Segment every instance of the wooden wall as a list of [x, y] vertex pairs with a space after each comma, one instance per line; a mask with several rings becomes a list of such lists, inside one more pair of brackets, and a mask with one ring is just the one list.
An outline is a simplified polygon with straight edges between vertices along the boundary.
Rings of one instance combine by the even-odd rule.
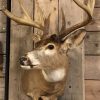
[[[4, 86], [5, 88], [4, 83], [4, 72], [5, 62], [6, 58], [5, 60], [6, 55], [5, 53], [6, 41], [6, 32], [5, 34], [6, 30], [5, 31], [6, 23], [6, 18], [4, 14], [0, 11], [0, 100], [4, 100]], [[3, 1], [4, 0], [0, 0], [0, 9], [1, 9]]]
[[[85, 99], [88, 100], [100, 100], [100, 0], [96, 0], [96, 4], [94, 14], [94, 20], [91, 24], [86, 27], [87, 31], [87, 35], [85, 41], [85, 78], [86, 94]], [[28, 40], [28, 41], [25, 39], [30, 39], [30, 36], [33, 35], [28, 33], [32, 32], [32, 31], [30, 27], [26, 27], [15, 24], [17, 23], [12, 22], [13, 28], [12, 26], [11, 32], [12, 30], [11, 43], [12, 41], [11, 49], [13, 49], [11, 56], [11, 60], [12, 59], [14, 59], [13, 54], [16, 52], [18, 54], [16, 58], [24, 54], [23, 50], [26, 52], [32, 48], [30, 47], [24, 47], [21, 52], [20, 47], [22, 47], [21, 43], [25, 45], [30, 43], [32, 42]], [[0, 100], [3, 100], [4, 96], [4, 77], [1, 71], [1, 65], [3, 68], [3, 61], [1, 60], [5, 59], [5, 38], [6, 38], [5, 31], [6, 31], [5, 28], [6, 23], [5, 16], [0, 12]], [[17, 88], [15, 87], [19, 85], [20, 87], [19, 80], [20, 80], [18, 74], [20, 74], [18, 66], [20, 66], [15, 62], [19, 59], [15, 59], [17, 60], [13, 62], [16, 63], [13, 65], [11, 64], [11, 66], [13, 66], [16, 64], [16, 69], [13, 69], [13, 68], [9, 71], [11, 72], [10, 76], [11, 86], [10, 91], [13, 91], [11, 92], [10, 93], [10, 100], [21, 100], [20, 93], [20, 88], [18, 86]], [[72, 2], [71, 0], [64, 0], [60, 1], [60, 3], [65, 8], [66, 16], [70, 16], [66, 18], [67, 24], [68, 22], [67, 27], [70, 26], [70, 23], [75, 22], [77, 22], [77, 19], [75, 19], [71, 16], [73, 16], [73, 12], [71, 15], [70, 9], [72, 9]], [[27, 11], [29, 12], [31, 16], [34, 16], [30, 13], [33, 11], [33, 4], [32, 0], [26, 0], [25, 5], [28, 9], [29, 4], [31, 8]], [[13, 8], [12, 11], [16, 13], [18, 14], [16, 15], [20, 15], [20, 11], [13, 6], [17, 5], [16, 6], [18, 5], [17, 0], [12, 0], [13, 3], [12, 8]], [[70, 100], [79, 100], [74, 97], [76, 97], [77, 96], [71, 97], [73, 93], [72, 92], [73, 89], [78, 89], [74, 87], [72, 88], [70, 88], [66, 87], [69, 89], [68, 92], [68, 93], [72, 93], [69, 97], [73, 98]], [[56, 1], [58, 0], [53, 0], [54, 4], [54, 5], [50, 4], [57, 7], [57, 5], [58, 3]], [[67, 10], [66, 9], [66, 3], [71, 4], [70, 8], [68, 5]], [[3, 0], [0, 0], [0, 8], [2, 4], [2, 2]], [[69, 83], [72, 83], [72, 79], [71, 81], [69, 77]], [[46, 2], [47, 6], [49, 6], [49, 2]], [[42, 1], [41, 6], [45, 7], [42, 5], [44, 4]], [[74, 82], [70, 85], [73, 86]], [[77, 13], [76, 15], [74, 14], [77, 18]], [[75, 12], [77, 8], [76, 8], [74, 12]], [[27, 34], [29, 35], [27, 38]], [[14, 96], [16, 97], [18, 98], [14, 98]], [[77, 73], [76, 78], [78, 75]], [[18, 41], [17, 42], [17, 43], [14, 42]], [[73, 69], [72, 73], [74, 71]], [[12, 90], [15, 89], [15, 91]], [[79, 95], [78, 92], [77, 95]], [[55, 14], [52, 16], [53, 17]], [[55, 29], [50, 29], [53, 30]], [[71, 76], [72, 77], [73, 73]], [[42, 0], [38, 0], [40, 1]], [[70, 17], [70, 21], [69, 19]], [[19, 51], [20, 49], [20, 53]], [[75, 86], [77, 87], [77, 85]], [[16, 92], [17, 90], [17, 94]], [[78, 99], [80, 100], [82, 99]], [[45, 3], [45, 0], [44, 1]], [[17, 34], [19, 35], [16, 35]], [[19, 83], [16, 83], [17, 82]]]
[[[31, 27], [27, 27], [19, 25], [14, 22], [12, 22], [11, 33], [11, 39], [10, 64], [10, 83], [9, 88], [10, 86], [9, 93], [9, 99], [12, 100], [20, 100], [24, 99], [25, 100], [27, 99], [21, 90], [21, 86], [20, 81], [22, 72], [19, 66], [19, 62], [18, 61], [21, 56], [32, 49], [32, 38], [31, 38], [33, 33]], [[43, 11], [43, 13], [47, 16], [50, 14], [48, 13], [52, 13], [50, 21], [51, 22], [50, 26], [50, 31], [52, 34], [57, 33], [59, 29], [58, 26], [58, 24], [60, 28], [60, 23], [61, 17], [59, 17], [61, 13], [60, 11], [61, 7], [64, 9], [64, 13], [66, 14], [66, 18], [67, 26], [65, 27], [69, 27], [76, 23], [77, 23], [83, 19], [83, 13], [76, 5], [72, 0], [59, 0], [38, 0], [38, 2]], [[59, 100], [84, 100], [84, 96], [83, 79], [83, 50], [81, 45], [80, 47], [74, 50], [69, 53], [70, 57], [70, 69], [67, 83], [66, 90], [64, 96]], [[35, 9], [32, 8], [34, 4], [36, 5], [32, 0], [22, 0], [24, 1], [24, 5], [32, 18], [33, 15], [34, 9], [35, 10], [35, 14], [34, 18], [35, 20], [39, 20], [39, 16], [35, 5]], [[13, 13], [18, 15], [19, 16], [22, 14], [20, 10], [19, 4], [18, 4], [17, 0], [12, 0], [12, 11]], [[76, 12], [78, 12], [78, 18]], [[36, 30], [35, 28], [35, 32], [40, 30]], [[78, 85], [77, 83], [78, 81]], [[72, 13], [73, 12], [75, 13]]]
[[100, 100], [100, 0], [96, 0], [96, 3], [94, 13], [94, 19], [92, 23], [86, 27], [87, 31], [87, 36], [85, 40], [85, 55], [86, 53], [85, 60], [85, 76], [86, 82], [85, 80], [86, 88], [86, 100]]

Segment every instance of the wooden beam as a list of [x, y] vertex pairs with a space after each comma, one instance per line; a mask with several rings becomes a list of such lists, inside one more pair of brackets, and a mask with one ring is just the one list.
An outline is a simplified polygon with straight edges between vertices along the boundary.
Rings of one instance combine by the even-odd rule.
[[[4, 100], [4, 78], [0, 78], [0, 100]], [[2, 73], [0, 70], [0, 75]]]
[[[20, 85], [21, 79], [21, 74], [22, 74], [19, 63], [19, 58], [27, 52], [31, 50], [32, 48], [32, 36], [33, 32], [31, 27], [18, 25], [18, 24], [12, 21], [11, 30], [11, 35], [10, 50], [11, 50], [10, 53], [10, 75], [9, 79], [10, 77], [9, 83], [10, 81], [9, 86], [9, 100], [27, 100], [28, 98], [24, 96], [22, 91], [21, 90], [21, 83]], [[33, 16], [33, 0], [22, 0], [23, 2], [23, 4], [25, 8], [28, 12], [31, 17]], [[20, 16], [22, 15], [19, 3], [18, 4], [18, 0], [12, 0], [12, 11], [15, 15]]]
[[[61, 100], [84, 100], [84, 85], [83, 72], [84, 74], [83, 68], [84, 58], [83, 45], [79, 46], [81, 47], [77, 47], [77, 49], [74, 49], [70, 51], [68, 55], [69, 57], [70, 65], [68, 79], [66, 85], [66, 89], [64, 95]], [[66, 21], [67, 25], [66, 23], [66, 28], [67, 28], [83, 20], [83, 13], [81, 9], [71, 0], [62, 0], [62, 1], [60, 0], [59, 3], [59, 11], [62, 8], [64, 10]], [[60, 11], [60, 15], [61, 17], [61, 13]], [[61, 23], [60, 21], [60, 25], [61, 27]], [[59, 22], [61, 19], [60, 17]]]
[[86, 30], [89, 31], [95, 31], [93, 32], [98, 31], [100, 31], [100, 8], [95, 8], [94, 11], [93, 19], [94, 18], [92, 22], [88, 25], [87, 24]]
[[88, 55], [100, 55], [100, 32], [87, 32], [87, 35], [85, 39], [85, 54]]
[[[9, 100], [27, 100], [27, 97], [22, 93], [21, 88], [21, 83], [20, 85], [21, 77], [21, 72], [23, 75], [23, 73], [20, 68], [19, 65], [18, 61], [21, 56], [32, 49], [32, 39], [29, 37], [32, 37], [32, 31], [30, 27], [29, 27], [18, 25], [14, 22], [12, 22], [11, 33], [11, 40], [10, 63], [10, 81]], [[58, 33], [58, 24], [60, 27], [60, 22], [57, 22], [61, 20], [58, 14], [58, 12], [61, 13], [60, 7], [62, 7], [66, 16], [67, 27], [69, 27], [76, 23], [80, 22], [83, 18], [83, 12], [70, 0], [65, 0], [61, 1], [57, 0], [38, 0], [39, 5], [46, 17], [51, 13], [52, 13], [50, 20], [50, 29], [49, 31], [51, 34]], [[83, 61], [84, 63], [83, 54], [83, 50], [82, 45], [77, 49], [75, 49], [70, 52], [69, 51], [70, 65], [70, 69], [67, 83], [68, 81], [64, 96], [59, 100], [70, 100], [74, 99], [75, 100], [84, 100], [84, 96], [83, 79]], [[31, 16], [32, 16], [33, 8], [33, 1], [31, 0], [24, 0], [24, 4], [28, 11]], [[18, 6], [19, 6], [17, 0], [13, 1], [12, 2], [12, 11], [14, 14], [21, 15], [21, 12]], [[35, 15], [34, 18], [35, 20], [39, 20], [38, 12], [35, 11]], [[34, 32], [42, 32], [39, 30], [35, 29]], [[76, 11], [77, 13], [78, 11], [78, 17], [77, 15]], [[35, 5], [35, 9], [36, 11], [36, 7]], [[59, 7], [58, 5], [59, 3]]]
[[6, 29], [6, 18], [4, 14], [0, 11], [0, 33], [5, 33]]
[[86, 80], [85, 82], [86, 86], [85, 84], [86, 91], [85, 89], [86, 95], [85, 100], [100, 100], [100, 81], [96, 80]]
[[91, 79], [96, 80], [100, 80], [100, 56], [86, 56], [85, 59], [85, 79]]
[[100, 6], [100, 0], [96, 0], [96, 4], [95, 7], [99, 8]]

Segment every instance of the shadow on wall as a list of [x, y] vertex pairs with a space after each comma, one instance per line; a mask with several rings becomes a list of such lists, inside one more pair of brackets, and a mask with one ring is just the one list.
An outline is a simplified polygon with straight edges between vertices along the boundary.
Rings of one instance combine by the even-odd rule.
[[0, 40], [0, 70], [2, 70], [3, 66], [2, 68], [3, 62], [3, 56], [2, 53], [3, 55], [2, 48], [2, 44]]

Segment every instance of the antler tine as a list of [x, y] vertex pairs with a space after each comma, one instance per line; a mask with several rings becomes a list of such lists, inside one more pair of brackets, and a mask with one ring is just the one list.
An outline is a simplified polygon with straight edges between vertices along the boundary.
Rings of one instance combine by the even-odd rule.
[[86, 5], [82, 3], [78, 0], [73, 0], [76, 4], [86, 12], [88, 16], [87, 19], [82, 22], [79, 23], [67, 29], [63, 30], [62, 34], [63, 32], [63, 34], [60, 35], [60, 38], [63, 39], [64, 38], [65, 40], [64, 36], [65, 38], [68, 34], [68, 36], [74, 33], [73, 31], [75, 31], [86, 25], [90, 22], [91, 22], [93, 13], [94, 6], [95, 4], [95, 0], [89, 0], [87, 5]]
[[46, 38], [48, 35], [49, 34], [50, 22], [51, 12], [46, 19], [45, 17], [44, 24], [45, 30], [44, 28], [42, 39]]
[[95, 3], [95, 0], [89, 0], [87, 5], [90, 10], [91, 14], [92, 17], [93, 14], [94, 7]]
[[60, 31], [59, 34], [62, 34], [63, 30], [66, 29], [66, 21], [63, 9], [61, 8], [62, 21], [62, 26]]
[[38, 22], [33, 21], [26, 11], [25, 8], [24, 8], [22, 3], [21, 0], [18, 0], [20, 5], [23, 12], [23, 17], [20, 17], [16, 16], [9, 11], [5, 8], [2, 9], [2, 11], [3, 13], [14, 21], [22, 25], [31, 26], [39, 29], [44, 30], [44, 26]]

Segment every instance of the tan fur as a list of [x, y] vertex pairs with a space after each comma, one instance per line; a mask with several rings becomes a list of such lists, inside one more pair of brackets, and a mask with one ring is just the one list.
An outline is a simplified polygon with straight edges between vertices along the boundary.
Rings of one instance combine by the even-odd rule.
[[[31, 97], [33, 98], [33, 100], [37, 100], [40, 98], [38, 97], [44, 96], [43, 100], [47, 100], [45, 99], [46, 97], [47, 99], [48, 100], [57, 100], [57, 97], [62, 95], [64, 91], [66, 82], [66, 78], [67, 74], [66, 74], [65, 78], [61, 81], [53, 83], [47, 82], [44, 78], [42, 73], [41, 70], [35, 69], [36, 70], [25, 71], [25, 72], [22, 78], [22, 83], [25, 83], [21, 85], [23, 86], [22, 87], [25, 93], [26, 94]], [[35, 97], [37, 99], [34, 99]], [[66, 70], [67, 72], [67, 69]], [[54, 99], [53, 98], [54, 96]], [[50, 99], [51, 98], [53, 99]]]
[[[51, 14], [46, 18], [44, 18], [41, 16], [41, 19], [44, 19], [45, 23], [43, 26], [41, 22], [38, 23], [34, 21], [32, 21], [31, 17], [28, 16], [28, 14], [23, 6], [21, 2], [21, 0], [18, 0], [19, 3], [23, 13], [24, 17], [18, 17], [14, 15], [5, 8], [1, 9], [2, 12], [10, 18], [16, 22], [22, 25], [25, 25], [34, 27], [39, 29], [43, 31], [43, 35], [41, 36], [39, 36], [39, 40], [37, 44], [35, 45], [36, 49], [31, 52], [27, 54], [28, 55], [20, 59], [20, 63], [25, 71], [25, 72], [22, 77], [22, 87], [24, 92], [34, 100], [39, 100], [40, 96], [43, 100], [57, 100], [57, 97], [62, 95], [63, 92], [65, 87], [67, 75], [68, 73], [68, 57], [66, 56], [66, 52], [73, 47], [80, 44], [84, 38], [85, 35], [84, 30], [80, 29], [80, 28], [85, 26], [90, 22], [92, 21], [93, 9], [94, 9], [95, 1], [96, 0], [89, 0], [86, 5], [81, 2], [82, 1], [77, 0], [73, 0], [78, 6], [86, 12], [88, 16], [87, 17], [85, 20], [67, 29], [66, 28], [66, 23], [65, 16], [62, 8], [62, 11], [61, 9], [62, 17], [62, 26], [60, 31], [58, 35], [49, 33], [50, 16]], [[54, 76], [54, 78], [58, 78], [58, 80], [56, 81], [50, 82], [46, 79], [45, 78], [42, 72], [43, 70], [47, 76], [48, 75], [47, 77], [51, 75], [52, 72]], [[59, 78], [58, 72], [60, 75], [61, 73], [61, 71], [64, 67], [65, 71], [65, 76]], [[52, 44], [56, 46], [55, 47], [52, 51], [49, 47], [49, 50], [48, 47], [49, 43], [54, 43]], [[43, 14], [41, 9], [38, 4], [38, 8], [40, 8], [39, 12], [42, 14]], [[36, 38], [33, 38], [36, 44], [37, 40], [37, 36], [34, 37]], [[77, 35], [75, 32], [79, 30], [80, 30]], [[73, 34], [76, 34], [76, 36], [71, 35]], [[25, 70], [25, 69], [29, 69], [30, 70]], [[61, 70], [57, 70], [60, 68]], [[52, 78], [51, 76], [50, 78]]]
[[[61, 44], [57, 43], [56, 44], [52, 42], [44, 45], [43, 44], [39, 45], [38, 49], [36, 49], [30, 52], [29, 51], [25, 57], [28, 58], [33, 65], [37, 64], [35, 67], [34, 65], [32, 69], [30, 66], [30, 70], [25, 70], [24, 75], [22, 77], [22, 87], [24, 92], [34, 100], [39, 100], [40, 96], [43, 100], [58, 100], [56, 99], [64, 93], [64, 91], [65, 87], [68, 73], [69, 66], [68, 61], [68, 55], [67, 57], [65, 50], [66, 52], [69, 48], [70, 40], [69, 43], [66, 39], [65, 43]], [[58, 74], [58, 77], [62, 75], [63, 73], [62, 74], [58, 71], [62, 70], [65, 69], [65, 74], [66, 75], [59, 80], [60, 81], [55, 80], [51, 82], [50, 82], [51, 80], [45, 78], [45, 75], [42, 73], [44, 72], [48, 75], [50, 76], [50, 73], [54, 73], [54, 78], [58, 78], [57, 77]], [[80, 42], [82, 41], [85, 35], [81, 35], [82, 37], [81, 36], [80, 38], [80, 34], [84, 34], [81, 32], [77, 37], [76, 39]], [[56, 46], [55, 47], [53, 50], [50, 50], [46, 47], [48, 47], [48, 44], [52, 44]], [[45, 50], [47, 50], [47, 48], [50, 53], [49, 54], [45, 53]], [[27, 67], [27, 63], [25, 61], [25, 67]], [[72, 37], [67, 40], [71, 39], [75, 39]], [[75, 45], [73, 42], [72, 45]], [[57, 70], [57, 75], [55, 75], [56, 73]], [[65, 45], [66, 42], [66, 47]], [[55, 73], [54, 72], [55, 70]]]

